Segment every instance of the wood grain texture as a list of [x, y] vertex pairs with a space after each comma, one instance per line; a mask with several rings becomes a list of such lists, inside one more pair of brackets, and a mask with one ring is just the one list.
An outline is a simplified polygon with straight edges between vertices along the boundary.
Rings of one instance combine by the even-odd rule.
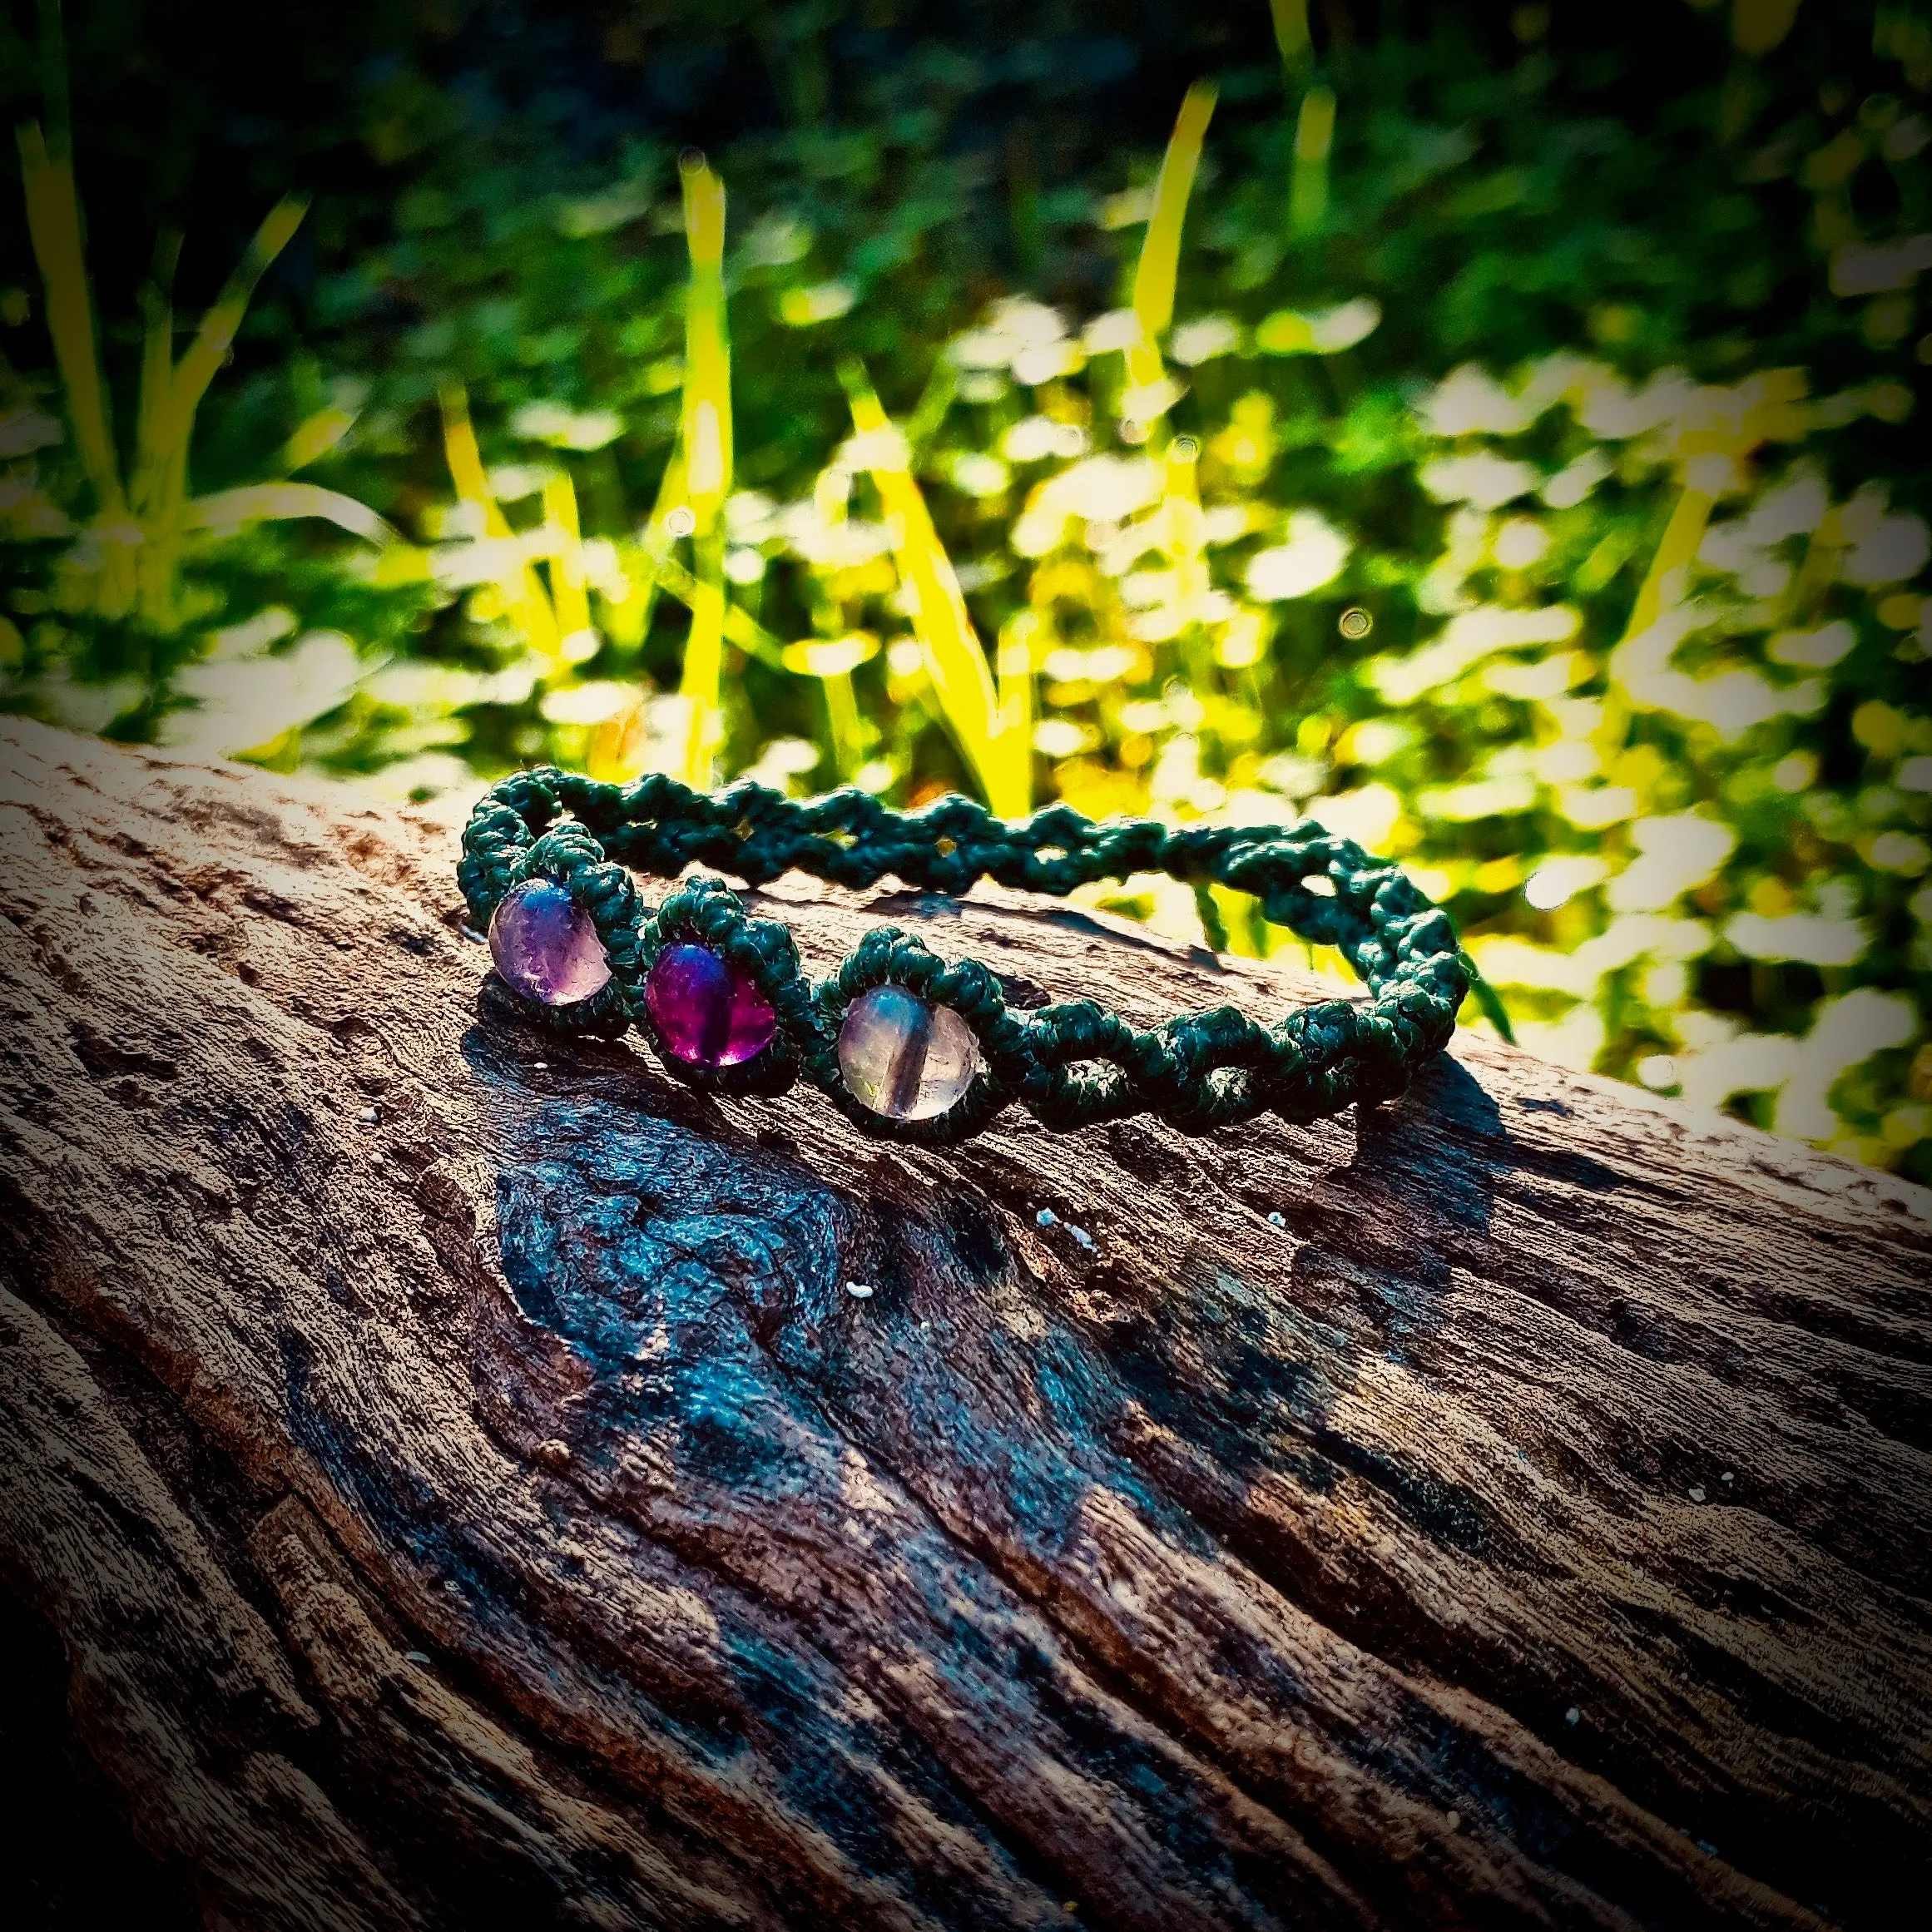
[[[1895, 1925], [1932, 1878], [1932, 1199], [1878, 1175], [1469, 1039], [1399, 1107], [1300, 1130], [1267, 1121], [1196, 1142], [1144, 1121], [1056, 1138], [1022, 1117], [944, 1157], [867, 1144], [812, 1095], [720, 1105], [667, 1081], [642, 1048], [540, 1039], [493, 998], [457, 908], [449, 826], [256, 774], [179, 765], [1, 721], [0, 1579], [62, 1632], [76, 1721], [148, 1846], [221, 1927], [1192, 1928]], [[984, 890], [964, 904], [781, 882], [770, 890], [820, 971], [883, 914], [1062, 996], [1092, 993], [1139, 1022], [1228, 998], [1263, 1013], [1305, 988], [1070, 910]]]

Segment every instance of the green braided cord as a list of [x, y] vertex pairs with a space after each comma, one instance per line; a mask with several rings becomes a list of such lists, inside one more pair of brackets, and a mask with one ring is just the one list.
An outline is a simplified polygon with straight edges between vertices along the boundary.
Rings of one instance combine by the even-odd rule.
[[[504, 779], [478, 803], [466, 828], [458, 879], [478, 931], [514, 884], [537, 876], [562, 885], [592, 916], [611, 963], [611, 982], [592, 999], [554, 1009], [510, 995], [533, 1019], [560, 1030], [615, 1035], [636, 1024], [676, 1077], [712, 1092], [775, 1095], [804, 1075], [869, 1135], [934, 1146], [960, 1141], [1016, 1101], [1056, 1132], [1152, 1112], [1184, 1132], [1202, 1133], [1271, 1111], [1296, 1122], [1399, 1097], [1419, 1068], [1447, 1043], [1475, 977], [1447, 918], [1396, 867], [1316, 825], [1169, 827], [1149, 820], [1094, 822], [1063, 805], [1010, 824], [959, 795], [904, 815], [854, 789], [801, 802], [747, 780], [707, 795], [656, 773], [622, 786], [546, 767]], [[948, 964], [893, 927], [872, 931], [826, 981], [813, 985], [783, 924], [753, 918], [721, 879], [697, 877], [675, 889], [653, 914], [640, 903], [629, 869], [677, 880], [692, 864], [711, 865], [758, 886], [795, 868], [845, 887], [867, 889], [889, 874], [911, 888], [959, 895], [981, 878], [1062, 897], [1084, 883], [1162, 871], [1206, 894], [1211, 882], [1254, 894], [1269, 920], [1341, 952], [1369, 988], [1367, 1001], [1322, 1001], [1265, 1028], [1227, 1006], [1177, 1018], [1144, 1032], [1084, 999], [1028, 1010], [1010, 1008], [998, 976], [974, 960]], [[958, 1013], [977, 1037], [982, 1069], [962, 1099], [937, 1118], [899, 1122], [870, 1111], [846, 1090], [836, 1044], [846, 1006], [888, 981]], [[773, 1043], [742, 1065], [704, 1069], [663, 1053], [642, 997], [646, 975], [664, 946], [688, 941], [706, 944], [754, 980], [778, 1018]]]

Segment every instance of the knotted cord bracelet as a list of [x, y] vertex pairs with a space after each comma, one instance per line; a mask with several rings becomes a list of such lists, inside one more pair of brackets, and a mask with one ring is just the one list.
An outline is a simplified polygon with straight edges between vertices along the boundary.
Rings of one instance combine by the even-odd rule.
[[[614, 1037], [636, 1025], [676, 1078], [721, 1095], [778, 1095], [803, 1075], [868, 1135], [926, 1145], [950, 1144], [977, 1132], [1016, 1101], [1055, 1132], [1150, 1112], [1195, 1135], [1271, 1112], [1297, 1122], [1400, 1096], [1421, 1064], [1446, 1045], [1474, 976], [1448, 919], [1395, 866], [1315, 825], [1171, 827], [1150, 820], [1092, 821], [1061, 805], [1010, 824], [958, 795], [904, 815], [853, 789], [802, 803], [748, 780], [708, 795], [656, 774], [621, 786], [546, 767], [505, 778], [478, 803], [465, 830], [458, 879], [478, 931], [487, 930], [498, 971], [522, 1012], [549, 1028]], [[1366, 1001], [1322, 1001], [1265, 1027], [1226, 1005], [1139, 1030], [1089, 1000], [1016, 1007], [994, 973], [971, 959], [948, 964], [897, 928], [876, 929], [821, 983], [805, 976], [787, 927], [751, 914], [721, 879], [699, 876], [676, 886], [652, 911], [641, 901], [632, 869], [677, 881], [694, 862], [729, 872], [755, 888], [795, 867], [843, 887], [869, 888], [889, 874], [910, 888], [959, 895], [979, 879], [1063, 896], [1081, 884], [1154, 871], [1253, 894], [1267, 919], [1341, 952], [1370, 989]]]

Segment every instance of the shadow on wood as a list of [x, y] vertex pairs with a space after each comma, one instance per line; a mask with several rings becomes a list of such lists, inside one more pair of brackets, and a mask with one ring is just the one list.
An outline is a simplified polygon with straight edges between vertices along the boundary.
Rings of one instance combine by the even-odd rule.
[[[1301, 1130], [1269, 1122], [1195, 1142], [1144, 1121], [1056, 1138], [1021, 1117], [944, 1157], [867, 1144], [811, 1095], [721, 1105], [668, 1081], [640, 1048], [538, 1038], [493, 997], [459, 919], [448, 826], [262, 775], [182, 765], [0, 723], [0, 914], [7, 929], [0, 1315], [0, 1577], [64, 1636], [74, 1721], [147, 1847], [221, 1927], [1107, 1927], [1891, 1925], [1931, 1876], [1932, 1201], [1886, 1178], [1471, 1039], [1394, 1109]], [[991, 891], [960, 904], [781, 882], [769, 890], [820, 971], [887, 905], [933, 945], [1144, 1020], [1225, 998], [1271, 1011], [1295, 979]]]

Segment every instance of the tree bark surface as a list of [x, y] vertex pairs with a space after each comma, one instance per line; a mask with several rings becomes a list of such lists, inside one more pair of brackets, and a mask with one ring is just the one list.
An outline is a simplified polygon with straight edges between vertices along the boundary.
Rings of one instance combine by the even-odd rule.
[[[1890, 1926], [1921, 1910], [1932, 1871], [1932, 1198], [1875, 1173], [1468, 1037], [1397, 1106], [1300, 1129], [1269, 1120], [1195, 1141], [1143, 1120], [1055, 1137], [1017, 1114], [949, 1155], [880, 1149], [812, 1094], [717, 1104], [668, 1080], [642, 1047], [540, 1038], [493, 995], [454, 891], [450, 825], [265, 775], [172, 762], [1, 721], [0, 1581], [62, 1632], [73, 1721], [146, 1847], [218, 1928], [1122, 1928]], [[1096, 996], [1140, 1023], [1226, 999], [1266, 1014], [1308, 986], [1068, 908], [981, 888], [964, 903], [782, 881], [766, 890], [819, 972], [884, 915], [1058, 997]]]

